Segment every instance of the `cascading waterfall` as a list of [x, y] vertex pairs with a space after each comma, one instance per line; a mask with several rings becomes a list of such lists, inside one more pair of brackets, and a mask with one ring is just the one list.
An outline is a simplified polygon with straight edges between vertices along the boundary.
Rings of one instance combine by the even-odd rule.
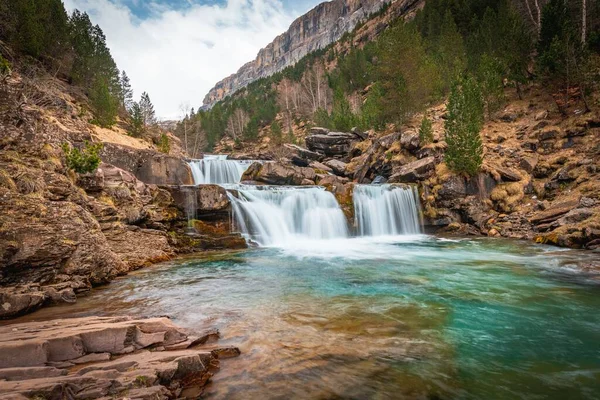
[[347, 221], [338, 203], [332, 194], [319, 187], [253, 187], [239, 185], [234, 191], [229, 193], [234, 213], [235, 222], [240, 231], [252, 240], [262, 246], [284, 246], [292, 244], [299, 239], [313, 239], [311, 240], [342, 238], [348, 237]]
[[190, 161], [189, 164], [193, 175], [194, 181], [196, 185], [207, 184], [234, 184], [239, 183], [244, 173], [254, 161], [246, 160], [228, 160], [226, 155], [205, 155], [204, 159]]
[[360, 236], [379, 236], [394, 235], [417, 234], [421, 233], [420, 204], [416, 187], [407, 187], [391, 185], [358, 185], [354, 188], [353, 201], [354, 199], [355, 218]]

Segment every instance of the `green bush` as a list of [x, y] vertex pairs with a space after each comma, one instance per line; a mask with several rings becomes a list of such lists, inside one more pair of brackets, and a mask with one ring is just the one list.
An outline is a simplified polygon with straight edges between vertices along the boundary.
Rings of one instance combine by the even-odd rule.
[[4, 77], [10, 74], [11, 70], [11, 67], [9, 61], [5, 59], [1, 54], [0, 57], [0, 77]]
[[79, 150], [78, 148], [72, 147], [67, 143], [63, 143], [62, 148], [65, 155], [67, 168], [81, 174], [90, 173], [95, 172], [101, 161], [98, 153], [104, 148], [102, 143], [91, 144], [86, 141], [83, 150]]

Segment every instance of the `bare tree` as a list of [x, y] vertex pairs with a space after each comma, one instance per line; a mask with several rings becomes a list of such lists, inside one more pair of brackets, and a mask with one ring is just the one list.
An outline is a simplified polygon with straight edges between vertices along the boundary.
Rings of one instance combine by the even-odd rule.
[[249, 117], [247, 113], [241, 108], [237, 108], [231, 116], [227, 122], [226, 133], [235, 140], [242, 136], [244, 129], [249, 121]]
[[186, 153], [189, 155], [188, 140], [188, 128], [189, 122], [190, 106], [189, 102], [186, 102], [179, 105], [179, 109], [181, 114], [184, 134], [184, 145]]
[[585, 46], [587, 38], [586, 36], [587, 34], [587, 0], [582, 0], [582, 19], [581, 36], [581, 40], [582, 46]]

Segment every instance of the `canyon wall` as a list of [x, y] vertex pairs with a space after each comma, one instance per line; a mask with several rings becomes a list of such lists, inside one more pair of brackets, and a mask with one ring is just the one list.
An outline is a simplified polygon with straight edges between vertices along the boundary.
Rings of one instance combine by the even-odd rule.
[[338, 40], [347, 32], [352, 31], [361, 21], [365, 21], [369, 15], [378, 11], [386, 4], [392, 3], [396, 6], [404, 6], [408, 7], [413, 4], [415, 0], [333, 0], [319, 5], [293, 22], [289, 29], [260, 51], [256, 59], [242, 66], [237, 73], [230, 76], [219, 82], [204, 98], [204, 107], [210, 108], [217, 102], [258, 79], [270, 76], [297, 62], [308, 54], [316, 50], [321, 49]]

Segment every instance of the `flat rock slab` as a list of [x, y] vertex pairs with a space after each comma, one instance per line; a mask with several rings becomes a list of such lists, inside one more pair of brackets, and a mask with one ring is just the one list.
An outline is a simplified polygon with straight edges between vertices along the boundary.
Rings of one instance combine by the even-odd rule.
[[216, 340], [219, 331], [213, 330], [192, 336], [166, 318], [137, 319], [129, 317], [89, 317], [17, 324], [0, 327], [0, 399], [30, 398], [34, 396], [50, 399], [72, 398], [77, 399], [132, 397], [132, 393], [136, 393], [135, 399], [183, 398], [188, 393], [200, 393], [212, 375], [219, 367], [219, 358], [235, 357], [241, 353], [237, 348], [199, 347]]

